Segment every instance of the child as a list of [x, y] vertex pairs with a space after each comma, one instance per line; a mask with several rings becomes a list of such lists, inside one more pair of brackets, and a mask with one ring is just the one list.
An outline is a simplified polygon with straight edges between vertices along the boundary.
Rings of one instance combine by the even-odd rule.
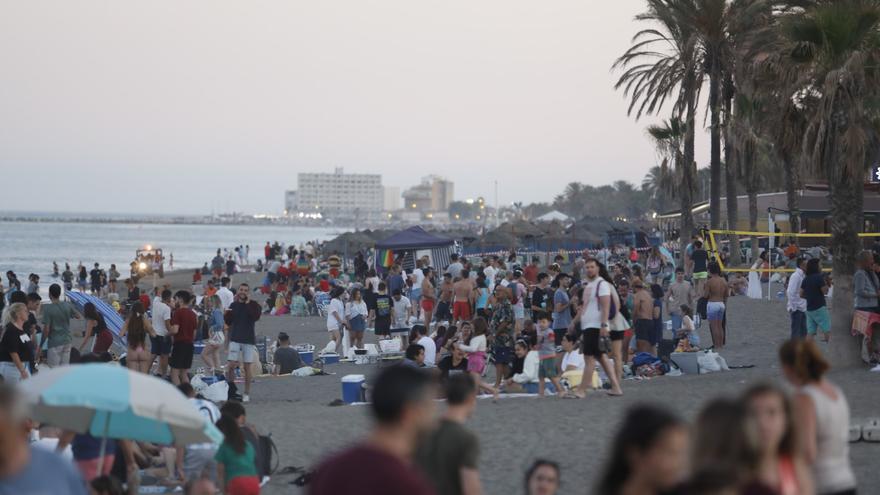
[[687, 305], [682, 305], [680, 306], [682, 317], [682, 326], [679, 332], [678, 338], [686, 338], [688, 346], [689, 347], [699, 348], [700, 339], [698, 334], [696, 331], [693, 319], [693, 310]]
[[551, 318], [546, 312], [542, 312], [538, 315], [537, 330], [537, 343], [540, 362], [539, 369], [538, 392], [539, 396], [544, 397], [545, 379], [549, 379], [555, 388], [557, 395], [563, 396], [564, 392], [561, 386], [557, 366], [555, 339], [554, 331], [550, 328]]

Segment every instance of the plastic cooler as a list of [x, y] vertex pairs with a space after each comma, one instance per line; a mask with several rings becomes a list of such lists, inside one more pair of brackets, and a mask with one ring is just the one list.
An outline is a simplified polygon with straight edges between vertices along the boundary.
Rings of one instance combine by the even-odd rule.
[[335, 364], [339, 362], [339, 355], [335, 353], [325, 353], [320, 356], [323, 361], [325, 365], [331, 364]]
[[315, 346], [310, 344], [300, 344], [293, 346], [294, 348], [299, 354], [304, 364], [310, 365], [313, 363], [314, 353]]
[[347, 375], [341, 378], [342, 386], [342, 398], [345, 403], [350, 404], [363, 401], [363, 385], [365, 381], [365, 375]]

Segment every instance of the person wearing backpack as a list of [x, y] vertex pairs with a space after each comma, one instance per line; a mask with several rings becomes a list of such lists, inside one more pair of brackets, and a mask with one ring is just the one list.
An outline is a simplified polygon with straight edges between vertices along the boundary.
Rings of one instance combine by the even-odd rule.
[[[575, 397], [582, 398], [586, 397], [586, 387], [592, 383], [592, 377], [597, 361], [603, 368], [611, 384], [611, 388], [607, 393], [613, 396], [623, 395], [617, 373], [608, 358], [608, 354], [611, 349], [609, 320], [611, 313], [611, 284], [606, 281], [599, 275], [600, 263], [595, 258], [591, 258], [586, 261], [586, 281], [582, 294], [583, 303], [570, 328], [571, 333], [575, 329], [580, 328], [582, 339], [582, 347], [586, 364], [581, 384], [574, 393]], [[574, 323], [579, 323], [578, 327]]]

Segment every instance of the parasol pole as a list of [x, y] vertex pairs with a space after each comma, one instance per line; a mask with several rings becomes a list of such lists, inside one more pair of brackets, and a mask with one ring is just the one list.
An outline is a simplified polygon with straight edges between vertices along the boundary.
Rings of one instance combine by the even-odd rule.
[[110, 416], [109, 411], [106, 416], [103, 433], [101, 440], [101, 446], [99, 452], [99, 456], [97, 470], [97, 475], [102, 477], [106, 452], [107, 438], [109, 431], [110, 420]]

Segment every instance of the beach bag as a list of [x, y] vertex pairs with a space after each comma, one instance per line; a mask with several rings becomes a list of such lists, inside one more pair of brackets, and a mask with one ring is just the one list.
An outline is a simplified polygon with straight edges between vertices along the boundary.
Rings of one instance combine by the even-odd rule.
[[272, 438], [271, 433], [267, 435], [258, 435], [259, 456], [261, 463], [258, 467], [258, 471], [261, 477], [271, 476], [277, 469], [279, 464], [277, 448]]
[[203, 388], [199, 393], [204, 398], [213, 402], [217, 403], [225, 401], [229, 398], [229, 383], [225, 380], [219, 380], [214, 383]]
[[639, 352], [634, 356], [632, 361], [633, 367], [637, 368], [644, 365], [652, 365], [656, 361], [660, 361], [656, 357], [649, 353], [645, 352]]
[[[610, 321], [612, 319], [618, 314], [617, 307], [614, 296], [610, 298], [609, 313], [608, 317]], [[608, 283], [603, 280], [600, 280], [596, 287], [596, 294], [597, 304], [599, 304], [599, 289], [602, 283]], [[613, 291], [615, 290], [612, 285], [611, 290]]]
[[713, 372], [724, 371], [730, 370], [725, 360], [717, 353], [713, 351], [708, 351], [698, 355], [697, 359], [700, 369], [700, 374], [705, 374]]

